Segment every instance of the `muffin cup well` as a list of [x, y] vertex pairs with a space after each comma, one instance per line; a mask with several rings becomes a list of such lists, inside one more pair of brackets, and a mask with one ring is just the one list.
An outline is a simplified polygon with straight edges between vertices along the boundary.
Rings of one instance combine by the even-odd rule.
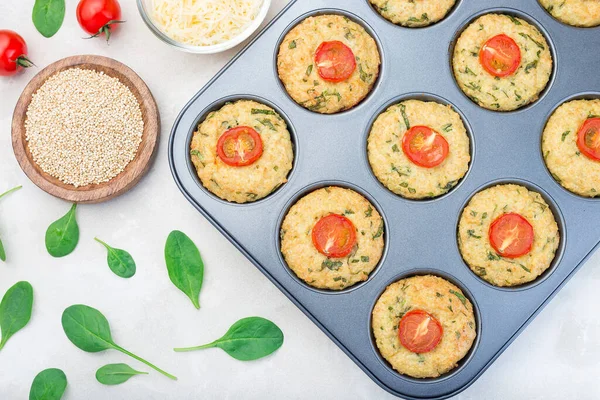
[[[486, 112], [495, 113], [509, 114], [527, 111], [539, 103], [553, 87], [559, 66], [559, 57], [554, 42], [546, 29], [535, 19], [528, 14], [512, 8], [491, 8], [479, 12], [471, 16], [464, 22], [460, 26], [451, 40], [448, 52], [449, 67], [455, 86], [463, 96]], [[549, 47], [552, 58], [552, 72], [545, 88], [539, 94], [536, 100], [518, 109], [509, 111], [500, 111], [490, 110], [481, 106], [476, 103], [464, 93], [459, 84], [454, 73], [453, 62], [455, 48], [458, 40], [466, 28], [470, 26], [475, 20], [484, 15], [491, 14], [503, 14], [519, 18], [529, 23], [537, 29], [544, 37]]]
[[[279, 193], [293, 177], [297, 165], [298, 155], [298, 138], [294, 127], [290, 119], [282, 110], [282, 109], [270, 101], [258, 96], [245, 94], [247, 95], [233, 95], [222, 98], [212, 103], [199, 114], [194, 123], [190, 126], [186, 143], [186, 160], [190, 174], [198, 186], [208, 195], [217, 201], [227, 205], [245, 207], [262, 203]], [[223, 107], [227, 103], [234, 102], [240, 100], [252, 100], [270, 107], [276, 111], [277, 113], [285, 122], [291, 138], [294, 156], [292, 168], [287, 177], [288, 181], [263, 198], [256, 201], [239, 204], [222, 199], [214, 194], [204, 186], [197, 174], [196, 169], [191, 159], [190, 148], [194, 133], [198, 130], [198, 126], [205, 120], [209, 113], [216, 111]]]
[[[384, 52], [382, 43], [375, 30], [360, 17], [345, 10], [333, 8], [321, 8], [306, 13], [297, 18], [287, 26], [280, 36], [275, 46], [273, 58], [273, 74], [278, 85], [283, 92], [294, 105], [306, 112], [324, 116], [335, 116], [351, 112], [358, 109], [370, 100], [377, 91], [382, 81], [382, 78], [386, 72], [386, 56]], [[363, 27], [368, 34], [375, 40], [379, 53], [381, 61], [378, 76], [372, 87], [370, 92], [357, 104], [349, 109], [331, 114], [322, 114], [308, 109], [299, 104], [290, 95], [279, 77], [277, 63], [279, 51], [281, 44], [290, 31], [307, 18], [322, 15], [339, 15], [349, 19], [354, 22]]]
[[[389, 242], [389, 224], [384, 212], [374, 197], [361, 188], [353, 184], [342, 181], [333, 180], [317, 182], [305, 187], [296, 193], [284, 207], [278, 219], [277, 228], [275, 234], [275, 244], [281, 264], [292, 278], [296, 282], [307, 289], [322, 294], [345, 294], [356, 290], [369, 283], [381, 268], [385, 261], [388, 252]], [[381, 216], [383, 221], [384, 227], [383, 235], [384, 239], [384, 246], [381, 258], [376, 266], [365, 281], [359, 282], [353, 285], [338, 291], [332, 290], [322, 289], [311, 286], [295, 274], [288, 265], [281, 251], [281, 228], [284, 220], [292, 206], [296, 204], [303, 197], [317, 190], [330, 186], [334, 186], [352, 190], [359, 194], [369, 201]]]
[[[481, 313], [477, 302], [469, 289], [460, 281], [448, 273], [437, 269], [421, 268], [416, 269], [412, 269], [396, 276], [384, 284], [379, 291], [377, 296], [372, 302], [370, 309], [370, 314], [368, 320], [368, 324], [370, 343], [372, 349], [378, 359], [388, 372], [399, 378], [412, 383], [423, 384], [430, 384], [439, 383], [453, 377], [462, 371], [474, 356], [479, 346], [482, 334]], [[436, 378], [415, 378], [398, 373], [380, 353], [376, 343], [372, 328], [372, 317], [373, 311], [377, 302], [388, 286], [402, 279], [425, 275], [433, 275], [444, 279], [458, 287], [473, 306], [476, 329], [476, 337], [470, 349], [465, 356], [458, 362], [458, 366], [452, 370]]]
[[[516, 292], [529, 289], [541, 284], [551, 276], [553, 272], [557, 269], [561, 261], [566, 246], [567, 238], [565, 221], [562, 213], [556, 202], [545, 190], [533, 183], [523, 179], [515, 178], [506, 178], [492, 181], [481, 186], [471, 193], [467, 199], [462, 205], [459, 211], [456, 222], [456, 242], [457, 250], [460, 255], [465, 267], [481, 282], [487, 286], [499, 290], [511, 292]], [[560, 242], [550, 266], [537, 278], [530, 282], [515, 286], [507, 287], [503, 287], [494, 285], [475, 274], [463, 258], [458, 241], [458, 229], [461, 217], [464, 210], [476, 194], [489, 188], [500, 185], [505, 185], [507, 184], [513, 184], [522, 186], [531, 191], [539, 193], [548, 205], [558, 226], [559, 236]]]

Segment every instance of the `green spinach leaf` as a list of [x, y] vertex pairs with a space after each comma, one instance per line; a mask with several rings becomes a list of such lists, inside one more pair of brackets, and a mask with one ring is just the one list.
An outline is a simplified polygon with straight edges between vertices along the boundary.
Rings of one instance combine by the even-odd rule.
[[0, 342], [0, 351], [9, 339], [17, 332], [27, 325], [31, 317], [33, 304], [33, 288], [29, 282], [21, 281], [12, 286], [5, 294], [0, 303], [0, 329], [2, 336]]
[[33, 8], [32, 19], [37, 30], [44, 36], [48, 38], [51, 37], [58, 32], [64, 20], [65, 12], [65, 0], [36, 0]]
[[235, 359], [243, 361], [249, 361], [258, 359], [269, 355], [274, 352], [282, 346], [284, 339], [283, 333], [277, 325], [266, 319], [258, 317], [249, 317], [237, 321], [227, 332], [222, 338], [208, 344], [200, 346], [187, 348], [179, 348], [173, 349], [177, 352], [184, 352], [217, 347], [222, 349]]
[[[6, 255], [4, 246], [2, 241], [0, 237], [0, 260], [2, 261], [6, 261]], [[1, 194], [0, 195], [0, 199], [5, 196], [22, 188], [22, 186], [17, 186]]]
[[108, 253], [107, 258], [107, 262], [110, 269], [118, 276], [124, 278], [129, 278], [135, 275], [136, 271], [136, 265], [134, 260], [130, 254], [126, 251], [121, 249], [114, 248], [110, 246], [101, 240], [97, 238], [94, 239], [101, 244], [107, 249]]
[[60, 400], [65, 392], [67, 385], [67, 378], [65, 374], [62, 370], [54, 368], [41, 371], [34, 379], [30, 391], [29, 400]]
[[73, 252], [77, 245], [79, 240], [79, 228], [76, 219], [76, 210], [77, 204], [73, 204], [68, 213], [64, 216], [50, 225], [46, 232], [45, 238], [45, 242], [48, 253], [54, 257], [63, 257]]
[[2, 261], [6, 261], [6, 255], [3, 243], [1, 239], [0, 240], [0, 260]]
[[64, 332], [70, 341], [77, 347], [84, 351], [93, 353], [111, 349], [119, 351], [145, 364], [171, 379], [176, 380], [177, 378], [136, 355], [119, 346], [113, 341], [110, 328], [108, 321], [101, 312], [91, 307], [83, 305], [74, 305], [64, 310], [62, 317], [62, 324]]
[[203, 281], [204, 265], [199, 250], [188, 236], [179, 231], [174, 231], [168, 236], [165, 247], [165, 259], [170, 279], [175, 286], [188, 296], [196, 308], [200, 309], [199, 296]]
[[21, 186], [17, 186], [1, 194], [0, 195], [0, 199], [16, 191], [21, 189], [23, 187]]
[[126, 364], [120, 363], [118, 364], [109, 364], [104, 366], [97, 370], [96, 375], [97, 381], [105, 385], [117, 385], [123, 383], [127, 381], [131, 378], [136, 375], [149, 374], [146, 372], [137, 371], [132, 368]]

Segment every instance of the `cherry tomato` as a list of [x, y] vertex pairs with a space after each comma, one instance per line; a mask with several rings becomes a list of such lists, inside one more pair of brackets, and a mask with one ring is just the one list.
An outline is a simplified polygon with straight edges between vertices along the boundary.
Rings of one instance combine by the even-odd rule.
[[347, 79], [352, 75], [356, 68], [356, 60], [354, 54], [351, 49], [340, 41], [331, 41], [321, 43], [315, 54], [315, 63], [319, 74], [324, 80], [332, 82], [340, 82]]
[[263, 143], [261, 137], [253, 128], [246, 126], [238, 126], [224, 132], [219, 139], [217, 145], [217, 152], [220, 159], [227, 165], [238, 167], [251, 165], [259, 159], [263, 152]]
[[586, 120], [580, 129], [578, 135], [577, 145], [581, 152], [589, 158], [595, 161], [600, 161], [600, 117], [594, 117]]
[[510, 37], [504, 34], [499, 34], [489, 39], [483, 46], [480, 51], [479, 58], [481, 64], [485, 70], [494, 76], [499, 77], [506, 77], [513, 74], [519, 68], [521, 61], [521, 50], [515, 41]]
[[23, 38], [15, 32], [10, 30], [0, 30], [0, 76], [10, 76], [16, 74], [24, 68], [28, 68], [34, 64], [27, 58], [27, 46]]
[[412, 352], [421, 354], [429, 352], [435, 348], [441, 340], [443, 335], [443, 327], [437, 319], [425, 311], [421, 310], [413, 310], [405, 314], [401, 319], [399, 323], [398, 335], [401, 343], [406, 349]]
[[348, 256], [352, 251], [357, 242], [356, 237], [356, 229], [354, 225], [349, 219], [344, 216], [336, 214], [330, 214], [320, 219], [313, 228], [312, 233], [312, 240], [314, 245], [319, 252], [324, 255], [331, 258], [342, 258]]
[[121, 8], [118, 0], [80, 0], [77, 9], [77, 19], [81, 27], [94, 38], [103, 34], [105, 34], [107, 42], [109, 40], [112, 32], [117, 28], [118, 24], [123, 23], [121, 19]]
[[414, 164], [427, 168], [432, 168], [442, 163], [447, 157], [449, 153], [449, 144], [443, 136], [434, 130], [426, 126], [414, 126], [407, 131], [404, 136], [402, 142], [402, 147], [405, 154]]
[[518, 258], [530, 252], [533, 244], [534, 236], [534, 231], [532, 226], [522, 215], [515, 213], [506, 213], [494, 220], [489, 229], [489, 239], [491, 244], [494, 249], [500, 256], [508, 258]]

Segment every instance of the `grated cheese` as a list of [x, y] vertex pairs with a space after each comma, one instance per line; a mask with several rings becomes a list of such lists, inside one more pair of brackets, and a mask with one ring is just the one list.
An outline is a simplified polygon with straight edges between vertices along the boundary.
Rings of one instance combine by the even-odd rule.
[[242, 33], [255, 19], [260, 11], [264, 0], [152, 0], [152, 17], [157, 26], [168, 36], [174, 40], [181, 43], [194, 46], [207, 46], [214, 45], [228, 41]]

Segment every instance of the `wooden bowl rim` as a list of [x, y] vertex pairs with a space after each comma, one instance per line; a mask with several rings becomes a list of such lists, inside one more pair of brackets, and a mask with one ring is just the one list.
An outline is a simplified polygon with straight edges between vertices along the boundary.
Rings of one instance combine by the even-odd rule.
[[[41, 189], [54, 196], [71, 202], [84, 203], [97, 203], [109, 200], [124, 193], [136, 185], [148, 170], [158, 147], [160, 131], [160, 116], [156, 102], [151, 92], [143, 80], [130, 68], [124, 64], [111, 58], [94, 55], [81, 55], [64, 58], [49, 65], [37, 74], [27, 85], [20, 96], [15, 107], [12, 122], [12, 138], [13, 150], [20, 166], [31, 181]], [[139, 102], [144, 122], [144, 129], [141, 142], [135, 157], [120, 174], [107, 182], [77, 188], [73, 185], [66, 184], [44, 172], [33, 160], [27, 144], [25, 127], [26, 113], [33, 95], [49, 77], [61, 71], [76, 67], [104, 72], [109, 76], [117, 78], [133, 92]]]

